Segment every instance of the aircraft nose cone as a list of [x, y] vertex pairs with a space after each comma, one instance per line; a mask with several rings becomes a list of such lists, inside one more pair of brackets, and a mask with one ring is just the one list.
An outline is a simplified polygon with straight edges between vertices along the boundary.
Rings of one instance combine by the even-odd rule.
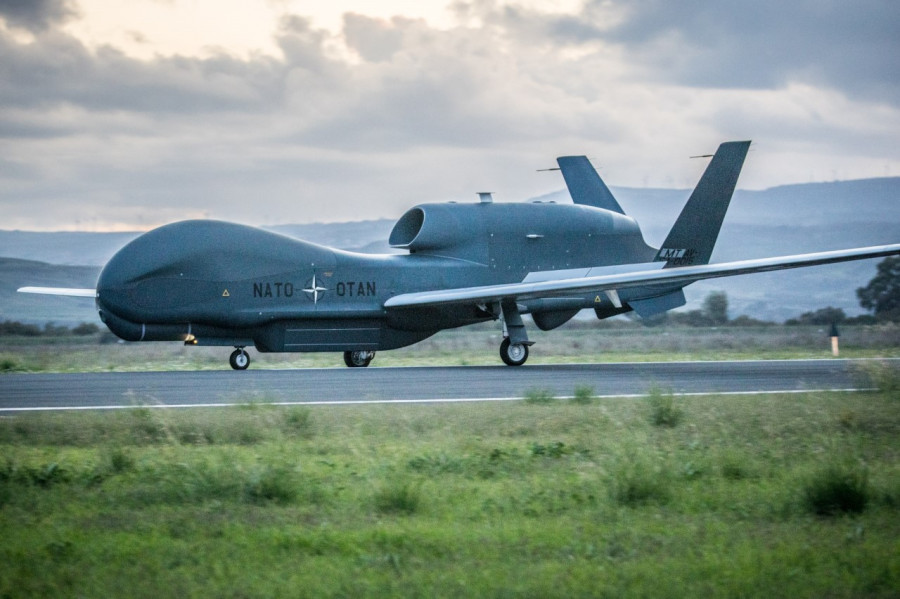
[[104, 284], [98, 282], [96, 304], [99, 311], [101, 320], [107, 322], [107, 315], [113, 315], [120, 316], [128, 311], [128, 294], [124, 287], [118, 286], [113, 286], [108, 283]]
[[97, 305], [101, 312], [101, 319], [104, 312], [131, 319], [138, 317], [134, 312], [133, 290], [137, 281], [141, 276], [141, 271], [145, 266], [147, 252], [143, 251], [132, 242], [121, 249], [110, 259], [101, 271], [97, 284]]

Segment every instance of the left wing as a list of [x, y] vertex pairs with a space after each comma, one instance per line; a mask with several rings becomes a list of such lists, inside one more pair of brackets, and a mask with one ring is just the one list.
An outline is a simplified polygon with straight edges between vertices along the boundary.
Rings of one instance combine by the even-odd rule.
[[19, 293], [27, 293], [53, 295], [80, 297], [90, 297], [95, 298], [97, 294], [95, 289], [73, 288], [38, 287], [32, 287], [30, 286], [17, 289]]
[[[586, 269], [582, 271], [558, 271], [559, 278], [552, 278], [552, 272], [541, 273], [540, 280], [526, 278], [523, 282], [517, 283], [461, 288], [410, 293], [398, 295], [387, 300], [383, 306], [393, 308], [477, 302], [499, 301], [505, 299], [527, 300], [583, 291], [612, 291], [649, 285], [670, 284], [686, 285], [698, 280], [819, 265], [900, 254], [900, 244], [878, 246], [712, 264], [668, 268], [654, 267], [658, 263], [623, 265], [606, 268]], [[611, 274], [595, 274], [595, 273], [614, 270]], [[634, 268], [622, 271], [629, 266]]]

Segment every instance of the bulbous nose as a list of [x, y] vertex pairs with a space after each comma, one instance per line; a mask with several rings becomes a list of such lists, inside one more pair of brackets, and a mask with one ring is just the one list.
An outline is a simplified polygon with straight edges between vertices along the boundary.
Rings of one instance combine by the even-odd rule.
[[101, 313], [101, 319], [105, 318], [103, 313], [110, 313], [121, 316], [125, 313], [133, 302], [130, 292], [134, 285], [134, 281], [131, 256], [135, 252], [127, 246], [115, 254], [103, 268], [97, 281], [97, 306]]

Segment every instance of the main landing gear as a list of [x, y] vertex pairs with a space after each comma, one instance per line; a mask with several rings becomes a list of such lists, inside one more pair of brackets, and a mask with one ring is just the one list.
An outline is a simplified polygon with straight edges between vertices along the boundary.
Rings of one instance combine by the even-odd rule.
[[370, 351], [360, 350], [358, 351], [345, 351], [343, 355], [346, 366], [351, 367], [367, 367], [375, 356], [375, 351]]
[[250, 363], [250, 358], [249, 356], [243, 347], [237, 347], [234, 352], [230, 355], [229, 362], [232, 368], [236, 370], [246, 370]]
[[500, 305], [500, 315], [503, 327], [503, 334], [504, 338], [500, 346], [500, 357], [507, 366], [520, 366], [526, 362], [529, 354], [529, 346], [534, 343], [528, 339], [527, 333], [518, 308], [518, 304], [513, 300], [501, 300]]
[[512, 343], [509, 337], [505, 337], [502, 342], [499, 350], [501, 358], [506, 365], [511, 366], [519, 366], [525, 363], [529, 354], [529, 350], [527, 345], [520, 343]]

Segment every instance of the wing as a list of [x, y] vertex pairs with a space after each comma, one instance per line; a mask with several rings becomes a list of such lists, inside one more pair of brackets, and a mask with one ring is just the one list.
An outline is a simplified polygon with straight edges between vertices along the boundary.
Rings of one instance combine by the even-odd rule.
[[94, 298], [97, 294], [95, 289], [71, 288], [36, 287], [23, 287], [16, 290], [21, 293], [27, 293], [51, 295], [69, 296], [78, 297], [89, 297]]
[[402, 294], [389, 299], [383, 304], [387, 308], [392, 308], [462, 303], [499, 301], [505, 299], [527, 300], [584, 291], [616, 291], [622, 289], [664, 284], [686, 285], [699, 280], [827, 264], [900, 254], [900, 244], [888, 245], [741, 261], [680, 267], [662, 268], [666, 263], [660, 262], [588, 269], [548, 272], [528, 276], [523, 282], [497, 285], [439, 290]]

